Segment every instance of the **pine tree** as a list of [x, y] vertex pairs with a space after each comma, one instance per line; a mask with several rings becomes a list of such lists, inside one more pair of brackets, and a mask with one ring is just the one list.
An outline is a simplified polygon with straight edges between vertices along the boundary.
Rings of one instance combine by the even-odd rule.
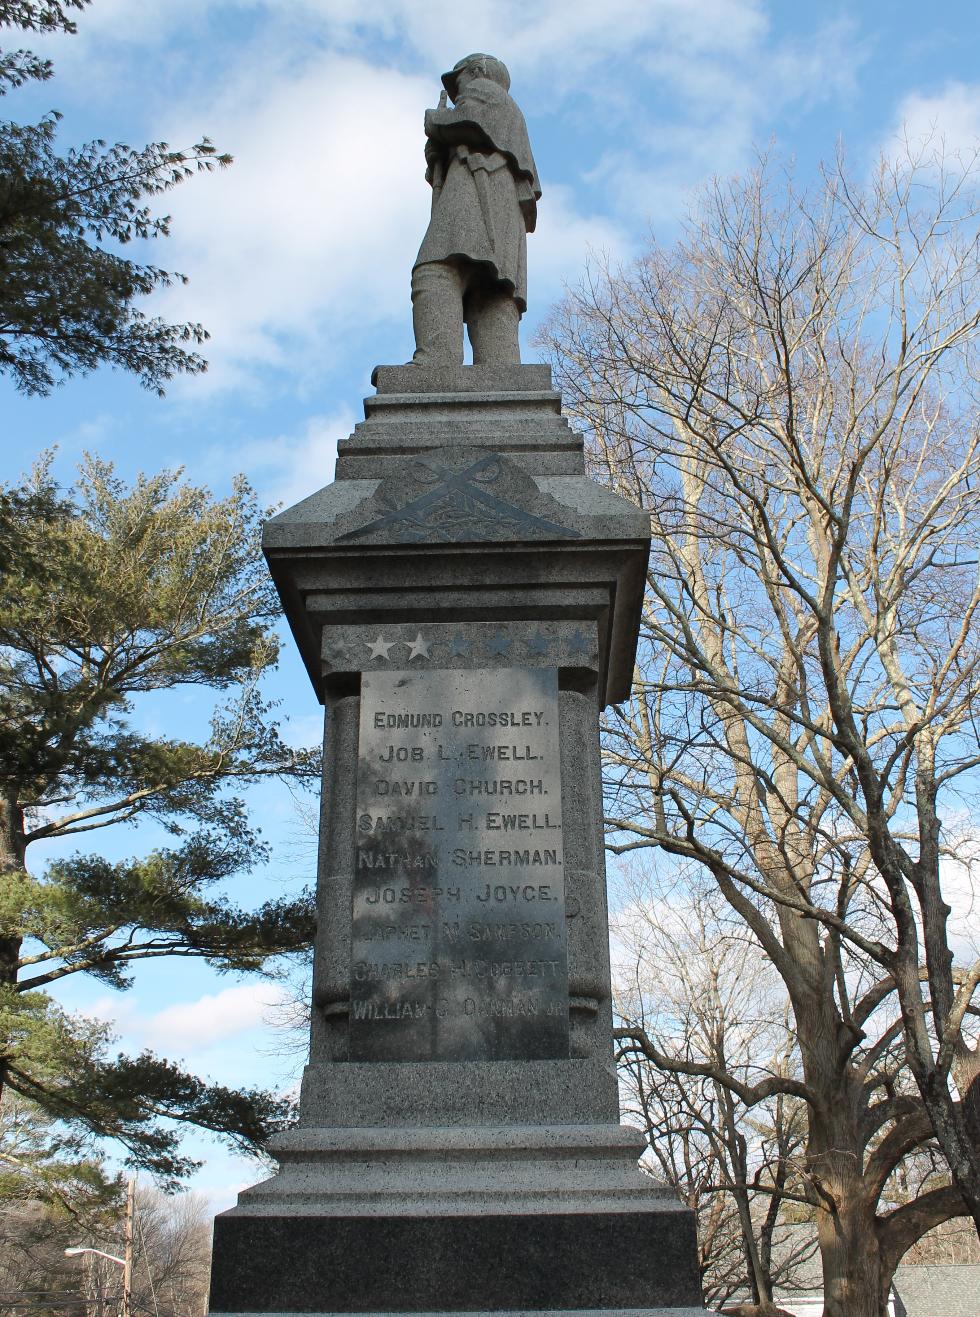
[[[155, 290], [184, 280], [181, 275], [122, 257], [118, 249], [134, 240], [167, 236], [169, 216], [154, 216], [144, 199], [165, 193], [195, 173], [229, 165], [232, 157], [219, 153], [207, 137], [184, 151], [159, 141], [137, 149], [97, 140], [59, 156], [54, 147], [61, 115], [55, 110], [33, 125], [0, 120], [0, 374], [10, 375], [21, 392], [44, 396], [63, 378], [107, 363], [130, 371], [149, 389], [162, 393], [164, 383], [177, 374], [205, 371], [207, 362], [195, 351], [209, 336], [199, 323], [172, 324], [146, 315], [134, 302]], [[70, 12], [82, 9], [89, 0], [0, 0], [0, 25], [28, 31], [76, 31]], [[26, 50], [0, 51], [0, 95], [27, 82], [51, 78], [52, 64]]]
[[[318, 755], [286, 746], [257, 687], [277, 659], [275, 595], [257, 550], [262, 512], [242, 480], [222, 500], [168, 472], [124, 485], [105, 462], [87, 458], [75, 489], [60, 488], [43, 460], [23, 486], [0, 490], [0, 1082], [75, 1128], [122, 1141], [134, 1163], [175, 1178], [187, 1171], [172, 1121], [189, 1122], [218, 1131], [242, 1148], [254, 1148], [289, 1114], [287, 1105], [262, 1092], [239, 1092], [208, 1084], [158, 1056], [114, 1057], [106, 1028], [62, 1011], [50, 994], [54, 985], [71, 974], [87, 974], [121, 990], [129, 985], [132, 962], [161, 956], [200, 957], [222, 970], [259, 970], [312, 943], [313, 917], [309, 894], [246, 912], [220, 895], [221, 882], [260, 863], [267, 852], [236, 790], [265, 778], [311, 783], [319, 778]], [[38, 874], [27, 867], [28, 848], [37, 841], [88, 837], [106, 827], [152, 819], [169, 833], [174, 843], [122, 862], [83, 852], [60, 856]], [[144, 731], [135, 716], [141, 697], [192, 690], [216, 693], [208, 734], [196, 740]]]

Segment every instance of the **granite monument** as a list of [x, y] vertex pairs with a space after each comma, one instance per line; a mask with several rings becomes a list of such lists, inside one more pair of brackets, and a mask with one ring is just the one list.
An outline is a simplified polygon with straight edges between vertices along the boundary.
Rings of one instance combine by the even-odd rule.
[[[464, 58], [443, 80], [454, 105], [426, 113], [426, 161], [434, 208], [411, 280], [417, 351], [410, 365], [375, 368], [364, 420], [340, 447], [335, 481], [267, 522], [263, 546], [291, 629], [326, 717], [310, 1059], [303, 1078], [299, 1124], [274, 1142], [279, 1170], [215, 1220], [211, 1314], [592, 1313], [687, 1317], [702, 1313], [693, 1218], [668, 1190], [638, 1170], [643, 1135], [620, 1124], [613, 1051], [598, 733], [599, 711], [629, 693], [649, 545], [649, 521], [640, 509], [585, 476], [582, 437], [569, 430], [546, 365], [521, 365], [516, 335], [526, 296], [525, 244], [541, 193], [525, 127], [502, 62], [484, 54]], [[464, 322], [475, 364], [462, 365]]]

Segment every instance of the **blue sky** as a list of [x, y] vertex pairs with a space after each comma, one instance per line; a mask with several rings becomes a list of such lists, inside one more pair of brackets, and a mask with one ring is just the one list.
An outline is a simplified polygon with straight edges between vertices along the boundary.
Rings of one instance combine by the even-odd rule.
[[[296, 501], [331, 479], [336, 443], [358, 421], [374, 364], [405, 361], [412, 353], [408, 277], [429, 210], [422, 155], [421, 115], [437, 98], [440, 72], [474, 49], [503, 57], [527, 121], [544, 191], [537, 233], [529, 240], [529, 311], [523, 331], [525, 361], [534, 359], [532, 335], [567, 283], [580, 279], [590, 252], [625, 262], [651, 239], [672, 241], [691, 195], [707, 178], [750, 169], [756, 152], [772, 147], [809, 177], [841, 142], [859, 175], [905, 131], [915, 139], [935, 129], [951, 148], [970, 149], [980, 137], [980, 34], [975, 5], [949, 1], [931, 10], [904, 0], [809, 4], [741, 0], [94, 0], [75, 36], [25, 42], [55, 59], [54, 81], [10, 94], [0, 113], [23, 121], [58, 107], [64, 145], [92, 138], [189, 146], [205, 133], [237, 159], [232, 170], [187, 182], [160, 205], [174, 217], [172, 238], [151, 245], [147, 258], [189, 276], [189, 285], [155, 296], [146, 309], [175, 320], [198, 319], [212, 332], [207, 376], [175, 383], [162, 402], [122, 374], [106, 371], [68, 382], [49, 399], [24, 399], [0, 381], [0, 479], [13, 480], [45, 446], [58, 445], [56, 470], [68, 480], [83, 449], [112, 459], [123, 476], [181, 464], [190, 479], [223, 493], [235, 472], [244, 470], [267, 503]], [[223, 979], [185, 962], [147, 966], [125, 996], [91, 985], [67, 984], [62, 1000], [114, 1019], [125, 1046], [150, 1045], [223, 1082], [289, 1084], [302, 1064], [302, 1041], [278, 1036], [266, 1019], [275, 988]], [[276, 852], [269, 869], [240, 883], [238, 895], [256, 901], [312, 876], [312, 848], [287, 794], [267, 788], [253, 801]], [[297, 742], [317, 739], [319, 708], [288, 642], [273, 688]], [[209, 1161], [196, 1184], [223, 1206], [252, 1169], [197, 1139], [192, 1146]], [[196, 696], [139, 715], [191, 727], [204, 710]], [[99, 839], [115, 855], [152, 843], [129, 833]]]

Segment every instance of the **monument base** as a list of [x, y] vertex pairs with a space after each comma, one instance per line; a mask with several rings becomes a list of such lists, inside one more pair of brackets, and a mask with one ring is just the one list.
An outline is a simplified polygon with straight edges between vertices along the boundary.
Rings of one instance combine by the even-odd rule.
[[[637, 1308], [543, 1309], [479, 1310], [453, 1310], [453, 1317], [707, 1317], [707, 1310], [699, 1306], [680, 1308], [675, 1307]], [[406, 1311], [398, 1313], [379, 1310], [375, 1312], [328, 1313], [324, 1312], [303, 1312], [303, 1317], [447, 1317], [447, 1310], [432, 1310], [428, 1312]], [[269, 1317], [265, 1312], [236, 1312], [233, 1317]], [[277, 1317], [294, 1317], [294, 1314], [282, 1313]]]
[[281, 1172], [241, 1195], [238, 1206], [216, 1218], [210, 1313], [243, 1314], [443, 1313], [621, 1313], [684, 1317], [702, 1313], [693, 1218], [664, 1186], [639, 1172], [635, 1161], [644, 1144], [638, 1130], [615, 1126], [512, 1126], [503, 1128], [353, 1129], [295, 1129], [278, 1139], [275, 1149]]
[[339, 447], [335, 481], [266, 523], [263, 545], [296, 642], [326, 713], [324, 787], [310, 1058], [299, 1099], [302, 1124], [274, 1141], [280, 1171], [216, 1219], [210, 1312], [217, 1317], [486, 1315], [688, 1317], [703, 1313], [694, 1218], [669, 1189], [638, 1170], [643, 1135], [618, 1124], [603, 853], [599, 711], [629, 697], [649, 553], [650, 515], [586, 475], [582, 437], [571, 431], [545, 365], [432, 369], [380, 366], [363, 421]]

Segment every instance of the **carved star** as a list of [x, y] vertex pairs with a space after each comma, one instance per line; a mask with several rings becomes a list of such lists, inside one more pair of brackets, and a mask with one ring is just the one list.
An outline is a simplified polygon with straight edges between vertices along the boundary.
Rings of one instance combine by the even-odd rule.
[[488, 648], [491, 654], [502, 656], [507, 655], [512, 643], [511, 637], [507, 636], [502, 630], [498, 630], [488, 641]]
[[380, 632], [374, 642], [362, 642], [371, 650], [370, 658], [389, 660], [389, 651], [396, 642], [385, 640]]
[[578, 629], [571, 634], [568, 640], [568, 649], [570, 654], [579, 653], [587, 656], [590, 652], [590, 646], [587, 637]]
[[528, 652], [533, 655], [539, 657], [543, 657], [547, 655], [551, 640], [539, 631], [533, 636], [527, 640], [526, 644]]
[[471, 649], [472, 645], [470, 638], [461, 633], [456, 633], [452, 638], [450, 648], [450, 657], [464, 657], [468, 655]]
[[414, 642], [406, 642], [409, 646], [409, 661], [418, 657], [429, 658], [429, 645], [423, 638], [421, 632], [419, 632]]

